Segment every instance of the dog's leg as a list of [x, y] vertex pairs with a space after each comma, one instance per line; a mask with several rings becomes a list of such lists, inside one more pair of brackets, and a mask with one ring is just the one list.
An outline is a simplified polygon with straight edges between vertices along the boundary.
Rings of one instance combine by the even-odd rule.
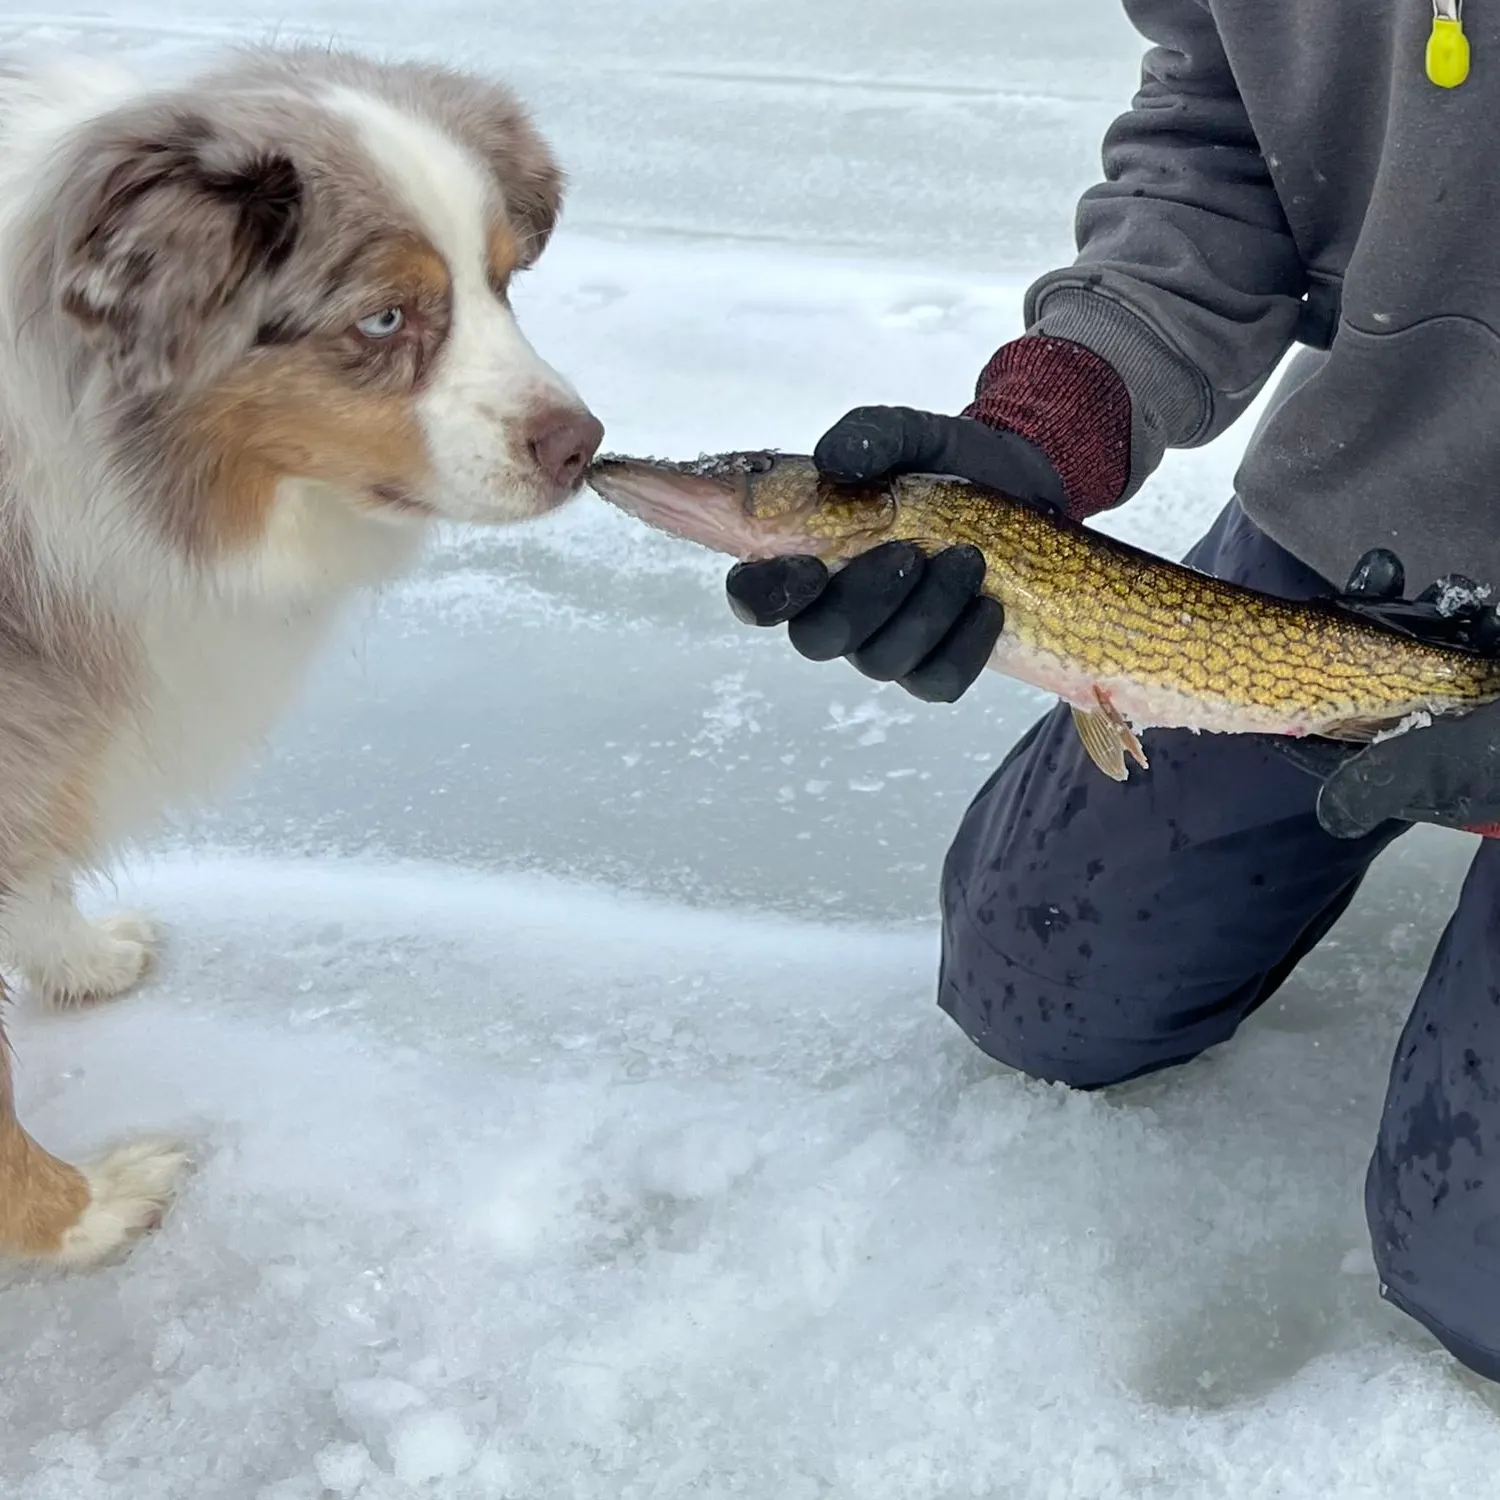
[[102, 1262], [158, 1222], [187, 1159], [181, 1149], [168, 1142], [142, 1140], [129, 1143], [82, 1167], [75, 1167], [47, 1153], [24, 1131], [15, 1115], [10, 1051], [0, 1028], [0, 1255], [79, 1266]]
[[53, 1005], [64, 1008], [110, 999], [134, 986], [149, 969], [157, 936], [152, 924], [136, 913], [120, 914], [96, 924], [87, 920], [77, 909], [71, 883], [63, 878], [37, 879], [21, 886], [3, 914], [6, 947], [20, 973]]

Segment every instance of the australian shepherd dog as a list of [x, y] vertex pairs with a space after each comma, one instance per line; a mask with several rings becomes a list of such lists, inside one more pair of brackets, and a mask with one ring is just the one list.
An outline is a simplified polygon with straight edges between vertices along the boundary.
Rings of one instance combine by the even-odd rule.
[[[63, 59], [0, 69], [0, 959], [52, 1005], [77, 1006], [121, 994], [149, 968], [154, 930], [137, 914], [91, 923], [75, 906], [74, 884], [151, 830], [168, 806], [207, 794], [274, 723], [349, 596], [408, 567], [435, 522], [512, 523], [547, 512], [575, 493], [603, 431], [571, 386], [530, 348], [510, 309], [511, 282], [547, 245], [563, 188], [554, 158], [513, 97], [496, 83], [431, 66], [378, 64], [334, 51], [239, 51], [184, 79], [143, 81], [101, 62]], [[176, 1143], [134, 1139], [78, 1167], [49, 1154], [18, 1122], [9, 1053], [0, 1033], [0, 1254], [73, 1265], [103, 1260], [158, 1220], [186, 1158]]]

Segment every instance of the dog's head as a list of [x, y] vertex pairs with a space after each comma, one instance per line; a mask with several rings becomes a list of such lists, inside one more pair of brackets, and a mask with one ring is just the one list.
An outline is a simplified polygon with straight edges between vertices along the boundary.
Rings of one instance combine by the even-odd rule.
[[378, 67], [352, 58], [313, 52], [248, 56], [190, 89], [152, 97], [96, 119], [83, 133], [51, 218], [51, 293], [86, 350], [88, 383], [112, 418], [127, 468], [172, 476], [161, 485], [164, 522], [197, 553], [254, 544], [289, 494], [386, 520], [436, 516], [477, 523], [515, 521], [547, 511], [575, 492], [603, 431], [571, 386], [528, 345], [510, 309], [510, 285], [546, 246], [559, 210], [563, 181], [550, 153], [508, 92], [491, 84], [425, 66]]

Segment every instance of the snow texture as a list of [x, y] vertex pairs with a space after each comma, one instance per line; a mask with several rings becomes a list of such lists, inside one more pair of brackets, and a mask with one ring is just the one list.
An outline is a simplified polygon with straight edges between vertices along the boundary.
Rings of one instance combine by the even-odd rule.
[[1472, 612], [1488, 601], [1491, 591], [1489, 587], [1477, 585], [1467, 579], [1447, 579], [1440, 581], [1435, 606], [1440, 615], [1449, 618], [1467, 612]]
[[1391, 739], [1403, 736], [1412, 730], [1431, 727], [1433, 720], [1432, 714], [1424, 710], [1419, 710], [1408, 714], [1390, 729], [1376, 733], [1371, 739], [1371, 744], [1379, 744]]
[[[1043, 700], [994, 677], [953, 710], [930, 709], [733, 623], [722, 600], [722, 561], [587, 501], [523, 533], [449, 536], [417, 577], [366, 609], [240, 793], [97, 894], [100, 909], [139, 904], [165, 923], [164, 962], [139, 995], [87, 1014], [14, 1013], [23, 1112], [44, 1142], [81, 1156], [126, 1131], [187, 1136], [195, 1173], [163, 1228], [122, 1265], [84, 1277], [0, 1269], [0, 1494], [7, 1500], [635, 1500], [743, 1496], [761, 1500], [1437, 1500], [1490, 1493], [1500, 1464], [1500, 1405], [1378, 1299], [1359, 1198], [1391, 1049], [1472, 841], [1422, 832], [1384, 862], [1337, 931], [1232, 1045], [1173, 1076], [1085, 1097], [991, 1066], [933, 1007], [937, 870], [961, 809]], [[392, 6], [312, 0], [291, 24], [181, 0], [105, 0], [85, 14], [0, 9], [0, 35], [159, 54], [231, 33], [304, 33], [482, 64], [516, 80], [563, 149], [577, 186], [566, 230], [518, 296], [528, 332], [596, 404], [617, 452], [806, 451], [827, 422], [857, 402], [958, 406], [992, 346], [1016, 332], [1025, 278], [1068, 255], [1072, 199], [1093, 173], [1099, 133], [1136, 78], [1136, 47], [1114, 2], [682, 0]], [[1108, 530], [1176, 553], [1228, 495], [1235, 444], [1177, 456]]]

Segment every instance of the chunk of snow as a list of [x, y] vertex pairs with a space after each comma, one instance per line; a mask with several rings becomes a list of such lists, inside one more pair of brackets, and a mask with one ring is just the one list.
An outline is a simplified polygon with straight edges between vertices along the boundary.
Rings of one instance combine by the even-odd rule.
[[472, 1464], [475, 1452], [474, 1441], [456, 1415], [446, 1411], [430, 1411], [411, 1415], [402, 1420], [392, 1440], [392, 1453], [395, 1477], [407, 1485], [420, 1485], [436, 1480], [456, 1478]]
[[1434, 603], [1440, 615], [1450, 617], [1485, 603], [1491, 595], [1491, 588], [1487, 585], [1474, 585], [1451, 580], [1444, 580]]
[[340, 1497], [356, 1495], [368, 1479], [378, 1472], [367, 1449], [359, 1443], [336, 1443], [325, 1448], [315, 1456], [314, 1465], [318, 1480], [323, 1487]]
[[1372, 736], [1370, 744], [1378, 744], [1405, 735], [1413, 729], [1431, 727], [1432, 717], [1430, 712], [1423, 710], [1417, 710], [1406, 715], [1395, 725]]

